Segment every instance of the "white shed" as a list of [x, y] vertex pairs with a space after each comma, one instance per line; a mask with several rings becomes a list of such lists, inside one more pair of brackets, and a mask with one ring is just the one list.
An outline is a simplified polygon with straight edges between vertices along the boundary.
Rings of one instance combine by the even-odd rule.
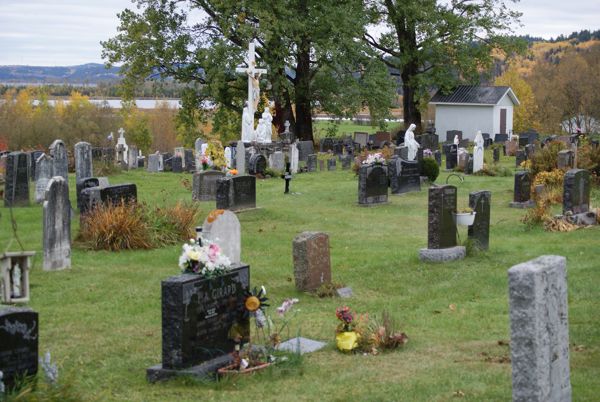
[[513, 129], [513, 107], [519, 105], [519, 101], [510, 87], [506, 86], [472, 86], [460, 85], [452, 93], [445, 95], [439, 90], [431, 99], [430, 104], [435, 105], [435, 122], [436, 132], [442, 140], [446, 140], [446, 132], [452, 130], [460, 130], [463, 134], [463, 139], [473, 140], [478, 130], [490, 134], [490, 138], [494, 138], [495, 134], [511, 134]]

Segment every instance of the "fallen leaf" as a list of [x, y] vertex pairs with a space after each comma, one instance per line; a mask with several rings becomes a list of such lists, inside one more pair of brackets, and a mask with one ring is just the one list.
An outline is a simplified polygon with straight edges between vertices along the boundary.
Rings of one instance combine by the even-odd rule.
[[456, 390], [458, 391], [454, 391], [453, 394], [454, 397], [464, 397], [465, 395], [465, 393], [461, 390]]
[[456, 310], [456, 306], [455, 304], [451, 304], [450, 303], [449, 308], [451, 311], [455, 311]]

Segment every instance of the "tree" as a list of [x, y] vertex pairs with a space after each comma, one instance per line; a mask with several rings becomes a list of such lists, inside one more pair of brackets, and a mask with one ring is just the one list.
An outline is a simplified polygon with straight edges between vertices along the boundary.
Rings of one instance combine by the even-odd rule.
[[513, 67], [509, 67], [501, 76], [496, 78], [494, 84], [500, 86], [510, 86], [521, 104], [514, 108], [513, 129], [516, 133], [528, 131], [526, 130], [531, 129], [540, 130], [539, 122], [536, 120], [537, 112], [537, 104], [531, 87], [519, 74], [517, 69]]
[[133, 102], [124, 102], [121, 111], [125, 133], [130, 144], [136, 145], [142, 153], [147, 154], [152, 144], [152, 136], [150, 132], [148, 116], [138, 109]]
[[461, 80], [476, 82], [480, 80], [480, 74], [492, 65], [492, 49], [500, 49], [510, 51], [522, 49], [524, 45], [503, 35], [511, 32], [509, 28], [512, 23], [518, 21], [519, 13], [510, 10], [506, 4], [518, 0], [451, 0], [447, 1], [425, 0], [366, 0], [367, 6], [371, 13], [373, 23], [384, 25], [388, 29], [378, 36], [367, 32], [363, 38], [373, 49], [379, 53], [379, 57], [390, 67], [399, 69], [402, 78], [404, 126], [414, 123], [421, 129], [421, 113], [429, 98], [429, 92], [433, 87], [448, 91]]
[[[198, 105], [205, 99], [211, 99], [241, 115], [246, 93], [246, 77], [235, 73], [235, 68], [242, 63], [249, 41], [255, 37], [258, 43], [258, 64], [269, 72], [261, 77], [261, 90], [269, 92], [269, 98], [275, 101], [274, 124], [282, 131], [284, 120], [289, 120], [293, 129], [300, 138], [312, 141], [312, 113], [315, 108], [344, 116], [350, 115], [368, 106], [374, 119], [381, 119], [386, 116], [394, 94], [394, 84], [385, 68], [380, 62], [369, 57], [368, 48], [358, 38], [362, 37], [367, 20], [360, 0], [339, 1], [297, 0], [271, 0], [241, 2], [236, 0], [136, 0], [142, 10], [138, 13], [127, 9], [118, 15], [121, 22], [116, 36], [103, 43], [103, 56], [109, 64], [122, 62], [126, 87], [130, 90], [143, 79], [153, 73], [185, 83], [203, 84], [194, 103]], [[191, 21], [188, 14], [200, 10], [207, 16], [198, 22]]]

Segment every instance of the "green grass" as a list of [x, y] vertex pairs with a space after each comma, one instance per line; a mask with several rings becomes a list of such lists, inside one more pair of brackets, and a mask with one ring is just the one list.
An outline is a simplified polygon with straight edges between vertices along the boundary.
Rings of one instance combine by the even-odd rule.
[[[336, 129], [336, 137], [344, 135], [353, 135], [354, 132], [365, 132], [372, 134], [382, 129], [378, 126], [362, 125], [354, 123], [350, 121], [341, 121], [338, 123], [331, 121], [314, 121], [313, 126], [314, 138], [317, 140], [327, 137], [328, 130], [334, 128]], [[399, 129], [402, 123], [387, 123], [386, 131], [392, 132], [395, 130]]]
[[[300, 310], [290, 332], [330, 342], [324, 350], [306, 356], [300, 369], [268, 373], [237, 381], [209, 384], [180, 380], [151, 385], [146, 382], [145, 369], [161, 361], [161, 316], [160, 281], [178, 273], [177, 261], [180, 245], [150, 251], [94, 252], [73, 248], [71, 270], [50, 273], [41, 271], [42, 210], [39, 205], [14, 209], [19, 235], [27, 250], [38, 250], [31, 278], [31, 307], [40, 313], [40, 352], [50, 351], [59, 364], [61, 379], [72, 380], [77, 391], [93, 400], [123, 401], [264, 400], [451, 401], [457, 391], [464, 393], [463, 401], [506, 401], [511, 399], [511, 364], [498, 362], [509, 355], [509, 348], [498, 344], [499, 340], [509, 341], [507, 268], [546, 253], [568, 257], [570, 343], [584, 347], [571, 348], [571, 375], [574, 401], [592, 401], [600, 394], [600, 326], [597, 322], [600, 296], [600, 274], [597, 263], [600, 227], [565, 233], [548, 233], [539, 228], [528, 229], [519, 220], [525, 211], [507, 207], [512, 198], [513, 177], [467, 177], [461, 185], [455, 177], [450, 183], [458, 186], [459, 206], [467, 204], [469, 191], [492, 190], [490, 250], [464, 260], [441, 265], [421, 264], [417, 251], [427, 244], [427, 191], [390, 197], [390, 204], [371, 208], [357, 207], [357, 180], [349, 170], [296, 175], [291, 183], [292, 195], [283, 195], [283, 179], [257, 180], [257, 203], [261, 209], [238, 214], [242, 227], [242, 260], [251, 266], [252, 286], [266, 285], [273, 307], [287, 297], [298, 297]], [[360, 313], [378, 314], [388, 308], [410, 338], [403, 350], [374, 356], [344, 355], [334, 348], [335, 307], [345, 304]], [[305, 230], [325, 231], [330, 237], [333, 280], [353, 287], [353, 299], [320, 299], [294, 290], [291, 240]], [[185, 174], [151, 174], [137, 170], [110, 177], [111, 183], [136, 182], [140, 199], [152, 205], [162, 205], [192, 198], [181, 182], [192, 177]], [[0, 208], [0, 252], [11, 238], [8, 208]], [[202, 219], [215, 207], [213, 202], [202, 202]], [[592, 195], [592, 206], [600, 205], [600, 192], [596, 187]], [[514, 159], [501, 158], [504, 166], [514, 166]], [[73, 235], [77, 234], [78, 216], [73, 221]], [[442, 173], [437, 182], [444, 183], [448, 173]], [[74, 184], [71, 176], [71, 194], [74, 201]], [[466, 228], [460, 229], [461, 238], [466, 238]]]

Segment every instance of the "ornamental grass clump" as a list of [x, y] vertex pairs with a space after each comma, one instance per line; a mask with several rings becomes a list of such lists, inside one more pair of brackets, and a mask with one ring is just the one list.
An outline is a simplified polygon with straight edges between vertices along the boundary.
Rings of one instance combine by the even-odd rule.
[[153, 242], [159, 245], [166, 244], [174, 244], [180, 241], [189, 239], [195, 236], [195, 224], [198, 219], [200, 210], [198, 206], [189, 203], [178, 201], [174, 206], [163, 208], [155, 208], [149, 217], [150, 223], [153, 227]]

